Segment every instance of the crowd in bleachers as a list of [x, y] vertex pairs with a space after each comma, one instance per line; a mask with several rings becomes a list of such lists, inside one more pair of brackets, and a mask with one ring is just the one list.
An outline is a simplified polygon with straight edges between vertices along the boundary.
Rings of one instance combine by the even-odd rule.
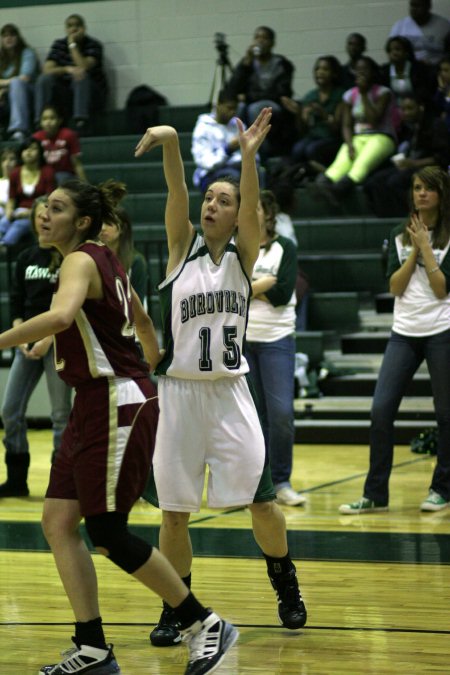
[[[217, 175], [238, 175], [240, 168], [235, 113], [249, 126], [262, 108], [269, 103], [273, 109], [272, 131], [260, 150], [260, 178], [284, 202], [292, 201], [289, 192], [300, 186], [307, 188], [312, 197], [327, 202], [331, 216], [358, 186], [364, 188], [366, 203], [376, 217], [403, 216], [408, 212], [408, 188], [413, 171], [433, 163], [446, 169], [450, 164], [450, 20], [433, 13], [430, 0], [409, 0], [409, 15], [394, 24], [385, 43], [386, 61], [378, 64], [369, 56], [366, 37], [355, 31], [347, 36], [345, 47], [349, 59], [343, 64], [332, 53], [317, 57], [312, 71], [313, 87], [300, 97], [293, 91], [294, 63], [274, 50], [276, 35], [270, 27], [258, 26], [242, 59], [232, 69], [212, 110], [200, 116], [193, 130], [192, 154], [196, 167], [193, 186], [203, 190]], [[18, 149], [14, 175], [23, 181], [28, 203], [42, 192], [37, 169], [28, 174], [23, 161], [24, 148], [16, 146], [32, 136], [44, 146], [44, 161], [57, 183], [73, 175], [85, 180], [78, 135], [89, 135], [95, 90], [95, 112], [103, 108], [107, 92], [102, 43], [88, 35], [84, 18], [74, 13], [65, 20], [65, 37], [54, 40], [42, 65], [15, 25], [7, 24], [0, 29], [0, 125], [4, 141], [11, 141], [10, 158]], [[3, 171], [1, 200], [4, 212], [0, 224], [0, 250], [16, 245], [30, 230], [29, 218], [15, 194], [6, 196], [9, 169]]]

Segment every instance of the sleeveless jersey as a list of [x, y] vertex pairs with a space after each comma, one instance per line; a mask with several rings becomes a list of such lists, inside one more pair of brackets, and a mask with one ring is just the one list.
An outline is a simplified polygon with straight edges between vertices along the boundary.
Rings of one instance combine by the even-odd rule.
[[135, 379], [148, 376], [149, 370], [147, 364], [142, 360], [135, 339], [135, 329], [131, 301], [131, 287], [127, 276], [116, 256], [103, 244], [89, 241], [79, 246], [77, 250], [90, 255], [94, 260], [102, 279], [103, 295], [101, 300], [86, 299], [69, 328], [55, 336], [55, 365], [60, 376], [68, 384], [75, 387], [96, 378], [117, 376]]
[[235, 244], [230, 241], [218, 265], [212, 260], [203, 237], [196, 234], [186, 257], [159, 286], [164, 335], [165, 356], [157, 367], [157, 374], [185, 379], [214, 380], [224, 377], [234, 377], [248, 372], [249, 368], [243, 354], [243, 346], [247, 324], [249, 299], [251, 292], [251, 284], [242, 267]]

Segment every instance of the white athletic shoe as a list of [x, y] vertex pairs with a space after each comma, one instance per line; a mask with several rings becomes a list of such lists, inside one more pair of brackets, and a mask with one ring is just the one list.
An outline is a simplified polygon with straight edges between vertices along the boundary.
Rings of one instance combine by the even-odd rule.
[[277, 491], [276, 496], [276, 503], [284, 505], [295, 506], [304, 505], [307, 501], [306, 497], [295, 490], [290, 486], [286, 486]]
[[38, 675], [68, 675], [89, 673], [89, 675], [120, 675], [120, 669], [114, 656], [112, 649], [112, 645], [108, 645], [107, 649], [100, 649], [85, 645], [80, 645], [72, 638], [75, 646], [62, 654], [63, 660], [57, 664], [42, 666]]
[[213, 672], [220, 664], [224, 658], [226, 653], [237, 640], [239, 633], [237, 629], [232, 625], [223, 620], [216, 614], [213, 611], [203, 622], [197, 621], [191, 626], [186, 629], [181, 631], [183, 641], [186, 643], [189, 649], [189, 661], [184, 675], [202, 675]]

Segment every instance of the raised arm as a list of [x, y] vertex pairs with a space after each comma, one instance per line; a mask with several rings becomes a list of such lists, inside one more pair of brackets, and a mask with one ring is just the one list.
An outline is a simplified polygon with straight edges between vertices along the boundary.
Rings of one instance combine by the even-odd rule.
[[239, 128], [239, 139], [242, 157], [242, 164], [240, 184], [241, 201], [239, 210], [237, 246], [245, 271], [250, 277], [259, 252], [260, 236], [260, 227], [257, 212], [259, 197], [259, 182], [256, 161], [256, 153], [269, 132], [271, 127], [270, 122], [272, 113], [271, 108], [264, 108], [251, 126], [245, 131], [241, 121], [237, 120]]
[[138, 157], [158, 146], [163, 146], [163, 168], [168, 191], [165, 216], [165, 222], [168, 240], [169, 258], [167, 269], [167, 274], [182, 260], [188, 248], [194, 233], [194, 229], [189, 219], [189, 200], [183, 164], [180, 151], [178, 135], [175, 129], [169, 126], [156, 126], [148, 129], [137, 145], [135, 151], [135, 156]]

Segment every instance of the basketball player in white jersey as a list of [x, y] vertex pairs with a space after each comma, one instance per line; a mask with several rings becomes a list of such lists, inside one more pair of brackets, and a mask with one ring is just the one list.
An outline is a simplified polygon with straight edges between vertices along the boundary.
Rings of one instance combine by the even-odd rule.
[[[270, 129], [271, 109], [265, 108], [247, 131], [238, 119], [242, 166], [240, 187], [224, 178], [213, 183], [207, 189], [201, 211], [201, 235], [197, 233], [189, 219], [189, 202], [177, 132], [170, 126], [150, 127], [137, 146], [135, 154], [139, 156], [157, 146], [162, 146], [165, 177], [168, 189], [166, 220], [169, 255], [165, 280], [160, 285], [165, 355], [157, 368], [160, 414], [153, 465], [156, 490], [149, 491], [146, 497], [164, 510], [159, 545], [189, 587], [191, 578], [192, 549], [188, 529], [190, 513], [200, 511], [206, 466], [209, 470], [208, 505], [217, 508], [246, 505], [251, 513], [254, 536], [266, 560], [269, 578], [277, 595], [279, 620], [285, 628], [298, 629], [306, 623], [306, 609], [300, 594], [294, 565], [289, 555], [284, 514], [276, 504], [261, 427], [246, 376], [249, 369], [243, 353], [252, 271], [259, 252], [260, 228], [258, 216], [259, 188], [255, 156]], [[180, 641], [176, 617], [165, 603], [160, 621], [150, 636], [153, 645], [168, 646]]]

